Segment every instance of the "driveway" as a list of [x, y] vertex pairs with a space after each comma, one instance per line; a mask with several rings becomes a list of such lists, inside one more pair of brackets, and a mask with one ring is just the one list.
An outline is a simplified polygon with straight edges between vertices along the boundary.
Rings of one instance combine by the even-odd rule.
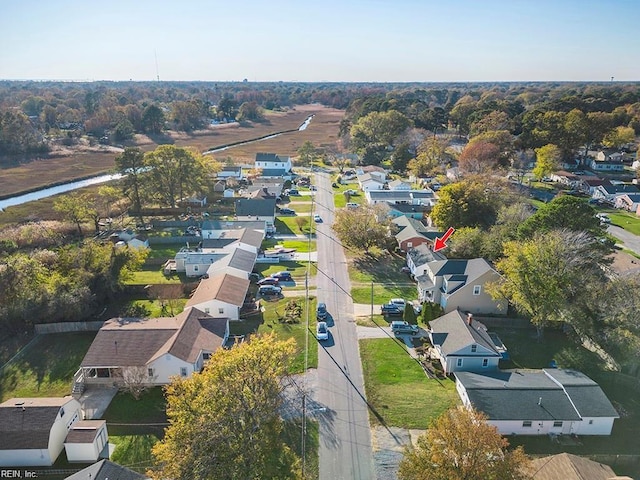
[[640, 255], [640, 237], [627, 231], [622, 228], [613, 225], [607, 226], [607, 232], [612, 235], [618, 239], [622, 242], [624, 247]]
[[100, 419], [110, 404], [112, 400], [119, 390], [113, 387], [89, 386], [78, 400], [81, 406], [85, 420]]

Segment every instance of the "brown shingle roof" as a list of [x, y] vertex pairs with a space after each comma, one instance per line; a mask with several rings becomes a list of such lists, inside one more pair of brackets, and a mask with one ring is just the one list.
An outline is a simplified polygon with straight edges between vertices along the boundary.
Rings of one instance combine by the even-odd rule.
[[156, 354], [152, 359], [168, 353], [189, 363], [195, 363], [201, 351], [213, 352], [222, 346], [224, 341], [227, 327], [228, 319], [224, 318], [213, 318], [205, 313], [195, 308], [189, 307], [178, 316], [184, 320], [180, 329]]
[[48, 449], [50, 430], [59, 413], [61, 408], [70, 402], [76, 402], [71, 396], [60, 398], [11, 398], [0, 405], [0, 450], [29, 449]]
[[65, 440], [65, 443], [93, 443], [99, 430], [107, 422], [104, 420], [82, 420], [75, 423], [69, 431]]
[[532, 479], [537, 480], [607, 480], [615, 477], [615, 472], [607, 465], [596, 462], [589, 459], [566, 453], [554, 455], [535, 459], [532, 462]]
[[228, 274], [214, 276], [201, 280], [193, 295], [185, 306], [194, 306], [214, 299], [237, 306], [242, 306], [250, 283], [248, 279], [245, 279]]
[[99, 331], [81, 363], [82, 367], [137, 366], [144, 366], [170, 338], [177, 333], [180, 324], [176, 318], [162, 318], [145, 320], [116, 318], [108, 321]]

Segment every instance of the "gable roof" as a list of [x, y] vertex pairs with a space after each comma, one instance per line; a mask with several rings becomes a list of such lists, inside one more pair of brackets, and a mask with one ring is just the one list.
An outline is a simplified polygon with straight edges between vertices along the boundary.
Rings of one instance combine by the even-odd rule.
[[81, 367], [105, 367], [110, 366], [129, 367], [144, 366], [168, 340], [174, 336], [180, 327], [179, 317], [163, 317], [150, 319], [128, 318], [115, 318], [108, 320], [98, 332], [81, 363]]
[[392, 190], [398, 187], [405, 186], [411, 186], [410, 182], [405, 181], [398, 179], [397, 179], [388, 183], [390, 189]]
[[236, 200], [235, 204], [236, 216], [274, 216], [275, 214], [276, 199], [272, 198], [264, 199], [265, 198], [253, 199], [245, 199], [241, 198]]
[[248, 273], [251, 272], [255, 264], [257, 254], [241, 248], [236, 248], [225, 257], [216, 262], [209, 267], [208, 273], [211, 274], [211, 271], [215, 272], [217, 270], [228, 266]]
[[265, 163], [269, 162], [274, 163], [278, 162], [278, 163], [290, 161], [290, 157], [281, 157], [274, 153], [256, 153], [255, 161], [258, 162], [265, 162]]
[[232, 166], [226, 165], [220, 170], [224, 172], [228, 172], [241, 173], [242, 171], [242, 167], [240, 166]]
[[453, 259], [429, 263], [427, 267], [432, 271], [435, 276], [443, 276], [449, 282], [457, 284], [456, 288], [448, 288], [447, 293], [452, 293], [462, 286], [471, 282], [489, 271], [495, 271], [484, 258], [476, 258], [474, 259]]
[[225, 273], [226, 274], [212, 276], [201, 280], [193, 295], [187, 302], [186, 306], [194, 306], [212, 300], [216, 300], [238, 306], [242, 306], [249, 286], [249, 280]]
[[289, 174], [289, 170], [285, 168], [264, 168], [261, 170], [261, 174], [259, 178], [272, 177], [280, 179], [285, 176]]
[[568, 453], [562, 453], [555, 455], [533, 459], [531, 465], [531, 478], [534, 480], [609, 480], [614, 478], [618, 478], [613, 470], [607, 465]]
[[408, 250], [407, 255], [409, 256], [416, 267], [422, 266], [426, 264], [446, 262], [447, 260], [443, 254], [439, 252], [434, 252], [429, 246], [425, 244], [421, 244]]
[[381, 184], [384, 184], [385, 182], [375, 175], [375, 172], [371, 173], [365, 173], [357, 176], [359, 182], [361, 183], [371, 181]]
[[389, 208], [398, 212], [403, 213], [413, 213], [411, 212], [421, 213], [428, 212], [429, 210], [428, 206], [423, 205], [399, 204], [393, 204], [388, 202]]
[[106, 424], [106, 420], [81, 420], [74, 423], [69, 431], [65, 440], [65, 443], [92, 443], [95, 439], [98, 432], [102, 426]]
[[598, 385], [581, 372], [558, 369], [544, 369], [542, 370], [503, 370], [478, 374], [470, 372], [459, 372], [453, 373], [466, 389], [469, 400], [475, 408], [486, 413], [490, 420], [580, 420], [584, 417], [599, 417], [618, 418], [619, 416]]
[[81, 470], [65, 478], [65, 480], [143, 480], [147, 478], [147, 477], [123, 466], [117, 464], [109, 460], [102, 460]]
[[163, 345], [150, 360], [153, 360], [162, 356], [163, 354], [168, 353], [188, 363], [195, 363], [201, 351], [212, 352], [223, 346], [226, 333], [228, 319], [224, 318], [214, 318], [196, 308], [188, 307], [177, 317], [181, 323], [181, 329]]
[[433, 241], [442, 234], [435, 228], [426, 226], [419, 221], [414, 219], [410, 219], [414, 221], [406, 222], [406, 226], [397, 234], [395, 236], [397, 241], [400, 242], [417, 237], [422, 237], [431, 241]]
[[443, 354], [447, 355], [457, 352], [466, 347], [473, 344], [480, 345], [492, 353], [482, 352], [482, 356], [486, 357], [491, 356], [499, 357], [501, 356], [487, 332], [485, 325], [474, 319], [469, 325], [467, 317], [462, 314], [459, 310], [455, 310], [429, 322], [430, 327], [434, 344], [440, 345]]
[[217, 231], [224, 232], [246, 228], [260, 231], [264, 231], [265, 227], [265, 220], [208, 220], [202, 222], [202, 230]]
[[77, 402], [70, 396], [54, 398], [12, 398], [0, 404], [0, 450], [29, 449], [48, 449], [51, 427], [58, 416], [61, 408], [71, 402]]

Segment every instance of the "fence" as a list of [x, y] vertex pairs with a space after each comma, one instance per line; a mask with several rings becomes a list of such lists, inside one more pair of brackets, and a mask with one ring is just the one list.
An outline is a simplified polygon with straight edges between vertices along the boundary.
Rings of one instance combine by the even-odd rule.
[[36, 324], [34, 327], [36, 334], [43, 334], [64, 333], [77, 332], [98, 331], [103, 325], [105, 321], [90, 321], [86, 322], [65, 322], [42, 324]]

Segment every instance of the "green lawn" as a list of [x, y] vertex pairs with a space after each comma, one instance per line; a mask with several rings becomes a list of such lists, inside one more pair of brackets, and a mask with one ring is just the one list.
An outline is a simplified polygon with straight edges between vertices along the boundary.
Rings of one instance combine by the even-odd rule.
[[360, 341], [360, 350], [363, 367], [365, 387], [368, 401], [379, 417], [375, 413], [370, 416], [372, 422], [377, 423], [382, 421], [389, 426], [419, 429], [426, 429], [430, 422], [451, 407], [461, 404], [453, 380], [434, 380], [427, 377], [419, 364], [407, 354], [404, 344], [388, 339], [369, 339]]
[[301, 202], [296, 200], [295, 202], [291, 202], [285, 205], [286, 208], [290, 208], [294, 210], [298, 216], [304, 216], [309, 217], [312, 210], [312, 205], [311, 201], [305, 202]]
[[95, 336], [96, 332], [73, 333], [42, 335], [16, 359], [5, 368], [0, 377], [0, 399], [4, 401], [12, 397], [35, 397], [62, 396], [70, 394], [74, 375]]
[[129, 285], [142, 285], [165, 284], [175, 284], [184, 283], [189, 281], [184, 273], [177, 274], [173, 274], [169, 276], [164, 276], [162, 266], [143, 266], [140, 271], [133, 272], [132, 276], [125, 283]]
[[34, 336], [28, 333], [24, 333], [22, 334], [15, 335], [5, 338], [0, 341], [0, 366], [3, 365], [7, 362], [31, 341], [33, 340]]
[[640, 217], [639, 217], [632, 213], [617, 209], [607, 209], [606, 212], [608, 216], [611, 220], [612, 224], [624, 229], [625, 230], [636, 235], [640, 235]]
[[169, 301], [165, 301], [165, 308], [162, 307], [163, 302], [159, 300], [154, 300], [136, 299], [128, 302], [123, 306], [125, 313], [132, 307], [137, 311], [146, 312], [142, 316], [145, 318], [153, 318], [176, 315], [183, 311], [186, 303], [188, 299], [172, 299]]
[[317, 247], [316, 241], [315, 239], [307, 240], [302, 239], [292, 240], [278, 240], [271, 238], [263, 240], [262, 247], [264, 250], [274, 248], [277, 244], [285, 248], [293, 248], [300, 252], [311, 252], [316, 251]]
[[364, 255], [350, 258], [348, 270], [352, 285], [351, 294], [355, 303], [371, 303], [372, 290], [371, 285], [373, 281], [373, 304], [377, 305], [388, 302], [392, 298], [400, 297], [408, 300], [415, 299], [417, 295], [416, 285], [409, 278], [406, 274], [400, 272], [405, 263], [405, 259], [385, 252], [376, 252], [369, 255]]
[[144, 473], [154, 465], [153, 457], [151, 453], [151, 448], [160, 440], [153, 434], [115, 436], [110, 434], [109, 437], [109, 442], [115, 445], [115, 449], [112, 454], [110, 460], [140, 473]]
[[[284, 216], [276, 217], [274, 224], [277, 232], [281, 234], [301, 234], [306, 235], [315, 233], [315, 224], [312, 219], [305, 215], [306, 216]], [[297, 221], [302, 221], [301, 226], [298, 225]]]
[[173, 259], [178, 251], [182, 248], [186, 246], [185, 243], [177, 243], [173, 244], [154, 245], [150, 247], [149, 252], [148, 259]]
[[[254, 267], [254, 271], [260, 273], [265, 276], [268, 276], [274, 273], [282, 271], [289, 271], [296, 282], [304, 284], [304, 278], [307, 271], [307, 262], [289, 261], [284, 261], [276, 264], [256, 263]], [[311, 263], [309, 275], [314, 276], [317, 272], [317, 268], [315, 263]]]

